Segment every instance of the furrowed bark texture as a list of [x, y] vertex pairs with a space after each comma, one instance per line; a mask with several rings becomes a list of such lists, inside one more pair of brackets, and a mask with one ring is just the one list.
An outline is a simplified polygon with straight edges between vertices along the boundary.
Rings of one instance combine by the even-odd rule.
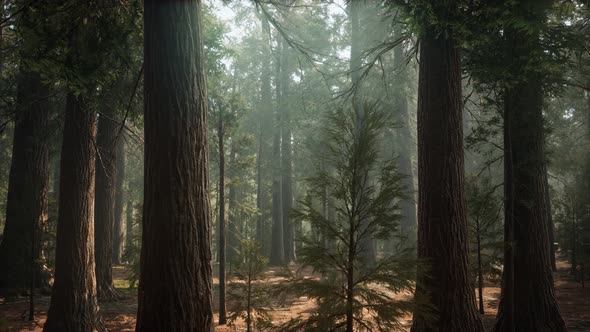
[[[546, 188], [546, 173], [543, 125], [543, 89], [540, 77], [530, 75], [504, 91], [504, 175], [505, 197], [505, 245], [501, 300], [499, 306], [496, 324], [493, 331], [499, 332], [512, 331], [558, 332], [567, 330], [555, 298], [551, 267]], [[536, 42], [531, 43], [530, 36], [507, 29], [506, 36], [513, 46], [511, 51], [518, 58], [525, 56], [535, 47]]]
[[60, 172], [59, 206], [56, 241], [55, 279], [50, 306], [43, 332], [92, 332], [102, 330], [96, 293], [94, 244], [94, 202], [95, 164], [96, 150], [94, 145], [96, 133], [96, 113], [88, 109], [87, 100], [70, 92], [67, 97]]
[[97, 291], [98, 297], [107, 299], [116, 297], [113, 281], [112, 272], [113, 241], [115, 214], [115, 187], [117, 172], [116, 163], [116, 135], [118, 131], [118, 126], [114, 118], [115, 113], [112, 104], [108, 102], [107, 97], [102, 99], [104, 106], [98, 120], [98, 125], [96, 143], [97, 150], [96, 165], [95, 194], [95, 206], [94, 210], [95, 230], [95, 249], [96, 271]]
[[40, 243], [41, 235], [47, 220], [48, 158], [48, 118], [49, 112], [47, 96], [48, 88], [41, 81], [40, 75], [21, 69], [18, 80], [17, 95], [17, 105], [13, 143], [12, 161], [9, 176], [6, 211], [6, 221], [0, 251], [0, 293], [19, 293], [28, 288], [34, 273], [35, 287], [48, 287], [48, 274], [43, 266], [44, 258]]
[[416, 296], [428, 298], [436, 313], [433, 321], [419, 312], [414, 313], [412, 332], [433, 331], [483, 331], [483, 327], [475, 305], [475, 296], [469, 274], [467, 228], [464, 191], [464, 172], [462, 118], [462, 104], [459, 48], [452, 38], [428, 30], [420, 41], [420, 57], [418, 101], [418, 165], [419, 169], [418, 248], [418, 257], [429, 263], [427, 276], [419, 275], [416, 288]]
[[212, 331], [212, 290], [210, 208], [208, 194], [207, 100], [201, 20], [202, 2], [193, 0], [179, 1], [146, 0], [144, 14], [144, 50], [145, 76], [144, 80], [145, 154], [145, 185], [140, 279], [138, 296], [139, 302], [136, 331]]

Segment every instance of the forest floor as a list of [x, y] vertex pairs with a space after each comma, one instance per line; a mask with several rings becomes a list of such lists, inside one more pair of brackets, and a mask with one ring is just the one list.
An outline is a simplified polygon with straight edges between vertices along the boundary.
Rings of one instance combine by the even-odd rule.
[[[584, 288], [569, 275], [569, 264], [560, 261], [555, 278], [556, 294], [562, 314], [568, 325], [570, 332], [590, 331], [590, 283]], [[117, 301], [101, 302], [101, 308], [102, 316], [109, 331], [134, 331], [137, 304], [136, 289], [129, 289], [126, 279], [127, 271], [125, 267], [117, 266], [114, 272], [115, 284], [118, 289], [121, 298]], [[0, 298], [0, 332], [25, 331], [41, 331], [45, 320], [50, 298], [46, 296], [35, 297], [35, 320], [32, 322], [24, 321], [28, 314], [28, 299], [24, 298], [6, 299]], [[314, 303], [306, 298], [290, 298], [287, 305], [279, 305], [271, 311], [271, 315], [274, 323], [279, 324], [299, 315], [304, 315], [314, 309]], [[500, 294], [500, 289], [498, 285], [488, 284], [484, 290], [485, 315], [482, 316], [485, 324], [488, 329], [493, 325]], [[217, 326], [215, 332], [245, 331], [243, 322], [237, 322], [234, 327], [224, 326]], [[271, 269], [267, 274], [266, 282], [280, 282], [284, 280], [280, 275], [279, 271]], [[402, 322], [408, 329], [411, 322], [411, 315], [407, 315]], [[218, 279], [214, 277], [214, 285], [216, 290]], [[219, 319], [215, 313], [215, 323]]]

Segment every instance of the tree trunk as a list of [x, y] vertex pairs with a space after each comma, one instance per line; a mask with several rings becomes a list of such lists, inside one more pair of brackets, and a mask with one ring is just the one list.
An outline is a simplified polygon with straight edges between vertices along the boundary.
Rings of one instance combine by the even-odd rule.
[[226, 274], [225, 270], [226, 260], [226, 246], [225, 213], [225, 163], [224, 140], [224, 128], [222, 110], [219, 110], [218, 131], [219, 161], [219, 185], [218, 189], [219, 195], [218, 203], [219, 207], [219, 241], [218, 245], [219, 265], [219, 325], [227, 324], [225, 296], [225, 280]]
[[239, 248], [240, 244], [239, 239], [239, 231], [238, 222], [239, 218], [238, 209], [238, 200], [235, 169], [236, 165], [237, 157], [235, 142], [236, 141], [232, 140], [229, 163], [233, 169], [231, 174], [232, 178], [229, 185], [228, 201], [228, 245], [229, 245], [227, 257], [231, 268], [231, 264], [235, 263], [239, 258]]
[[134, 203], [132, 200], [128, 200], [126, 206], [125, 229], [126, 227], [125, 234], [125, 248], [127, 259], [129, 259], [132, 257], [128, 251], [133, 247], [134, 239], [133, 228], [134, 220], [133, 215], [134, 217]]
[[433, 331], [484, 331], [483, 327], [475, 305], [475, 295], [469, 272], [467, 228], [464, 191], [464, 170], [462, 116], [461, 69], [459, 47], [451, 35], [435, 33], [434, 28], [427, 28], [421, 38], [418, 97], [418, 163], [419, 173], [418, 240], [418, 258], [428, 262], [428, 272], [417, 277], [416, 296], [428, 300], [436, 312], [436, 316], [432, 321], [420, 312], [414, 312], [412, 332]]
[[281, 75], [279, 79], [282, 81], [279, 105], [280, 105], [282, 114], [281, 129], [281, 182], [283, 234], [285, 262], [289, 262], [294, 261], [296, 257], [293, 233], [293, 226], [291, 220], [291, 214], [293, 198], [292, 193], [292, 151], [291, 142], [292, 138], [291, 131], [289, 104], [287, 100], [289, 87], [288, 53], [289, 47], [286, 40], [283, 40], [281, 60]]
[[483, 291], [483, 273], [482, 269], [481, 240], [481, 234], [480, 223], [479, 219], [476, 220], [477, 252], [477, 260], [478, 282], [478, 289], [479, 311], [480, 314], [484, 314]]
[[48, 162], [48, 121], [49, 113], [47, 96], [48, 92], [48, 87], [42, 83], [40, 75], [21, 68], [18, 80], [12, 160], [9, 176], [6, 211], [6, 220], [0, 252], [0, 293], [18, 293], [26, 290], [30, 286], [30, 281], [34, 276], [35, 282], [35, 287], [47, 287], [49, 276], [44, 265], [44, 257], [39, 236], [46, 226], [47, 216]]
[[[274, 131], [272, 153], [272, 175], [273, 179], [272, 186], [272, 229], [271, 250], [269, 264], [275, 266], [284, 264], [285, 261], [283, 221], [282, 202], [281, 166], [281, 133], [280, 129], [281, 119], [281, 112], [277, 108], [276, 113], [276, 120], [274, 126]], [[276, 70], [276, 94], [277, 104], [279, 104], [281, 92], [281, 64], [278, 60]]]
[[112, 272], [113, 243], [115, 216], [115, 188], [117, 173], [116, 138], [118, 126], [114, 118], [114, 105], [107, 100], [109, 96], [102, 96], [102, 112], [99, 116], [96, 143], [97, 152], [96, 163], [95, 196], [94, 218], [95, 222], [95, 249], [97, 293], [99, 298], [110, 299], [116, 297], [116, 293], [113, 282]]
[[547, 215], [548, 232], [550, 251], [550, 259], [552, 272], [557, 272], [556, 259], [555, 244], [554, 225], [551, 208], [550, 189], [548, 179], [549, 174], [548, 173], [548, 165], [545, 164], [544, 177], [544, 193]]
[[144, 82], [145, 160], [145, 185], [140, 278], [138, 296], [138, 310], [136, 331], [212, 331], [212, 290], [210, 208], [208, 194], [207, 99], [201, 19], [202, 2], [198, 0], [171, 1], [157, 0], [146, 0], [144, 6], [144, 57], [145, 69]]
[[[566, 331], [565, 323], [561, 317], [554, 295], [553, 282], [551, 268], [545, 185], [545, 163], [542, 108], [543, 100], [542, 85], [540, 79], [531, 77], [504, 92], [504, 142], [505, 226], [505, 239], [504, 268], [502, 282], [502, 294], [494, 331], [500, 332], [507, 331]], [[507, 31], [507, 38], [514, 38], [514, 45], [521, 45], [524, 41], [512, 31]]]
[[49, 310], [43, 332], [93, 332], [102, 328], [96, 294], [95, 262], [94, 253], [94, 195], [96, 150], [94, 146], [96, 135], [96, 113], [88, 108], [88, 101], [85, 97], [69, 92], [67, 97], [60, 172], [59, 206], [56, 241], [55, 281]]
[[114, 264], [121, 264], [122, 256], [124, 249], [125, 228], [124, 225], [125, 191], [124, 187], [125, 175], [125, 139], [122, 132], [116, 138], [117, 151], [116, 152], [116, 164], [115, 199], [115, 214], [113, 240], [113, 255], [112, 259]]

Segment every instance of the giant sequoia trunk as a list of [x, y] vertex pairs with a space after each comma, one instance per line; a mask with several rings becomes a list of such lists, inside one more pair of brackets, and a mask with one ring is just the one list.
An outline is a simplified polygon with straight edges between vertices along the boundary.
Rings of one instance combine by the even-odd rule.
[[96, 131], [96, 113], [89, 110], [87, 99], [70, 92], [67, 97], [60, 172], [59, 206], [56, 241], [55, 281], [44, 332], [92, 332], [102, 329], [99, 317], [96, 290], [94, 249], [94, 190], [96, 150], [94, 146]]
[[116, 161], [115, 202], [115, 214], [113, 240], [113, 264], [121, 264], [121, 261], [124, 248], [125, 229], [124, 224], [124, 217], [125, 195], [124, 185], [125, 177], [125, 139], [122, 135], [121, 131], [116, 138], [117, 142]]
[[[501, 299], [494, 331], [498, 332], [511, 331], [522, 331], [555, 332], [566, 331], [565, 323], [561, 317], [554, 294], [553, 279], [551, 268], [546, 191], [546, 176], [543, 126], [543, 89], [540, 77], [535, 74], [527, 73], [519, 78], [519, 82], [504, 90], [504, 176], [505, 198], [505, 241], [504, 264]], [[538, 46], [536, 41], [527, 33], [506, 29], [505, 35], [510, 44], [511, 56], [525, 73], [525, 64], [521, 61], [527, 58]]]
[[144, 87], [145, 149], [145, 185], [140, 277], [138, 296], [139, 300], [136, 331], [210, 331], [212, 327], [212, 290], [210, 209], [208, 193], [207, 98], [201, 17], [202, 3], [198, 0], [171, 1], [159, 0], [146, 0], [144, 12], [144, 62], [145, 66]]
[[420, 42], [420, 57], [418, 99], [418, 171], [419, 182], [418, 215], [418, 258], [427, 261], [429, 269], [425, 275], [419, 275], [416, 287], [416, 296], [428, 299], [436, 312], [432, 322], [420, 312], [414, 313], [412, 332], [433, 331], [483, 331], [483, 327], [475, 305], [475, 296], [469, 273], [467, 227], [464, 191], [464, 171], [463, 148], [461, 79], [460, 56], [458, 46], [452, 36], [437, 33], [427, 28]]
[[28, 288], [33, 280], [36, 287], [48, 286], [48, 275], [45, 270], [40, 236], [47, 220], [48, 158], [48, 117], [49, 113], [47, 96], [48, 88], [42, 82], [39, 74], [21, 69], [18, 80], [17, 95], [17, 106], [14, 132], [12, 160], [9, 176], [6, 211], [6, 222], [2, 242], [0, 246], [0, 293], [9, 293], [20, 292]]
[[118, 128], [117, 123], [114, 119], [114, 113], [113, 105], [103, 98], [103, 103], [102, 112], [99, 117], [96, 144], [97, 151], [96, 164], [95, 195], [94, 220], [95, 220], [95, 250], [96, 270], [97, 292], [99, 298], [114, 298], [116, 294], [113, 283], [112, 270], [113, 241], [115, 214], [115, 187], [117, 172], [116, 163], [116, 137]]

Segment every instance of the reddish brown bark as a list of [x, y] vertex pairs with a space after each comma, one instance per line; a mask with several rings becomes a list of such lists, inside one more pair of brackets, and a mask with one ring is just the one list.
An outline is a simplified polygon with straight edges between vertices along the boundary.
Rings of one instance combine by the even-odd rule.
[[144, 62], [145, 66], [144, 89], [145, 153], [145, 185], [140, 279], [138, 296], [139, 302], [136, 331], [210, 331], [212, 327], [212, 278], [210, 245], [211, 241], [208, 170], [207, 123], [207, 98], [201, 20], [202, 1], [178, 1], [146, 0], [144, 8]]
[[94, 188], [96, 151], [94, 145], [96, 133], [96, 113], [88, 110], [87, 100], [70, 92], [67, 97], [60, 172], [59, 209], [58, 215], [56, 247], [55, 279], [50, 306], [43, 332], [91, 332], [102, 330], [96, 294], [94, 247]]
[[428, 299], [435, 311], [434, 320], [418, 311], [414, 314], [412, 332], [433, 331], [483, 331], [483, 327], [475, 305], [475, 296], [469, 275], [467, 230], [464, 189], [464, 176], [461, 77], [460, 55], [458, 45], [452, 36], [427, 30], [420, 40], [420, 57], [418, 103], [418, 174], [419, 178], [418, 221], [418, 257], [428, 263], [427, 275], [419, 275], [416, 288], [416, 296]]

